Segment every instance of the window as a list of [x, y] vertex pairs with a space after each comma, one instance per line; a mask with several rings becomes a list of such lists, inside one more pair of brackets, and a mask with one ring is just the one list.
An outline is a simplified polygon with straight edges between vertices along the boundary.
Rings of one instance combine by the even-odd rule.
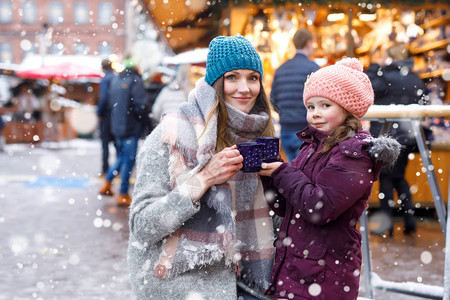
[[29, 24], [33, 24], [36, 23], [37, 19], [37, 15], [36, 4], [34, 1], [27, 1], [23, 3], [23, 12], [22, 19], [23, 23]]
[[112, 3], [106, 2], [101, 2], [99, 3], [98, 16], [98, 24], [101, 25], [110, 25], [112, 22], [113, 12], [113, 8]]
[[98, 55], [103, 56], [110, 56], [108, 55], [112, 54], [112, 46], [111, 44], [106, 42], [103, 42], [99, 44], [98, 49]]
[[32, 54], [36, 54], [36, 47], [35, 49], [34, 45], [28, 50], [23, 50], [23, 59], [26, 58], [27, 55]]
[[51, 24], [59, 24], [63, 23], [64, 19], [64, 14], [63, 3], [59, 2], [51, 2], [50, 5], [50, 10], [49, 19]]
[[22, 51], [23, 57], [24, 59], [28, 54], [32, 53], [36, 53], [36, 46], [31, 41], [27, 39], [22, 39], [20, 43], [20, 47]]
[[60, 55], [64, 54], [64, 45], [61, 43], [53, 43], [50, 47], [50, 54], [55, 54]]
[[73, 45], [75, 46], [74, 47], [73, 52], [76, 55], [87, 55], [89, 51], [89, 47], [84, 43], [77, 43]]
[[87, 2], [76, 2], [74, 8], [74, 20], [76, 24], [87, 24], [89, 20], [89, 17], [88, 6]]
[[0, 62], [9, 63], [11, 63], [13, 59], [12, 54], [12, 45], [11, 43], [7, 43], [4, 42], [0, 43]]
[[0, 23], [8, 23], [12, 22], [12, 1], [0, 1]]

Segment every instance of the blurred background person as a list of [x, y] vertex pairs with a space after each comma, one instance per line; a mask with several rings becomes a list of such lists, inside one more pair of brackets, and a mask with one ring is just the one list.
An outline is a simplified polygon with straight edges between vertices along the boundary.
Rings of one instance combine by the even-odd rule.
[[5, 144], [6, 144], [5, 137], [3, 135], [3, 130], [5, 126], [5, 124], [1, 113], [0, 115], [0, 152], [4, 152]]
[[306, 115], [307, 111], [303, 103], [303, 92], [305, 83], [308, 75], [319, 69], [318, 65], [309, 59], [313, 52], [313, 35], [307, 28], [300, 28], [295, 34], [293, 38], [293, 42], [296, 49], [296, 55], [291, 59], [287, 61], [276, 70], [271, 90], [270, 101], [279, 115], [279, 120], [281, 128], [280, 136], [282, 147], [290, 163], [298, 155], [300, 146], [302, 142], [297, 136], [296, 133], [307, 126]]
[[146, 119], [149, 114], [147, 94], [140, 74], [137, 68], [137, 58], [131, 57], [124, 60], [125, 69], [112, 79], [109, 91], [110, 97], [108, 101], [108, 105], [111, 112], [111, 129], [114, 136], [117, 150], [118, 151], [115, 163], [108, 169], [104, 183], [99, 192], [100, 194], [112, 196], [114, 194], [111, 188], [112, 179], [120, 173], [121, 177], [121, 181], [120, 192], [116, 200], [116, 204], [127, 206], [131, 203], [131, 199], [128, 193], [130, 176], [134, 167], [139, 138], [142, 137], [146, 123]]
[[152, 71], [152, 74], [150, 75], [150, 79], [146, 87], [148, 102], [149, 102], [150, 116], [151, 126], [152, 126], [150, 131], [147, 135], [154, 129], [158, 123], [153, 119], [152, 109], [157, 97], [160, 93], [163, 88], [171, 81], [171, 77], [166, 75], [164, 70], [157, 69]]
[[39, 100], [34, 93], [32, 87], [32, 83], [29, 81], [22, 81], [18, 86], [14, 88], [13, 93], [14, 95], [12, 101], [16, 107], [14, 115], [13, 120], [17, 122], [34, 122], [39, 120], [40, 118], [41, 105]]
[[99, 101], [97, 105], [97, 115], [99, 119], [99, 124], [100, 136], [102, 148], [102, 155], [101, 176], [105, 176], [107, 171], [109, 167], [109, 146], [110, 142], [114, 142], [114, 137], [111, 131], [111, 111], [108, 105], [109, 97], [109, 90], [112, 80], [115, 75], [115, 73], [111, 65], [111, 61], [108, 59], [104, 59], [101, 64], [104, 75], [100, 82], [99, 87], [100, 93], [100, 97]]
[[190, 64], [186, 64], [177, 66], [177, 73], [169, 84], [162, 88], [161, 92], [158, 95], [152, 107], [152, 117], [155, 124], [159, 123], [162, 116], [169, 113], [173, 113], [177, 111], [179, 105], [187, 100], [189, 92], [193, 87], [190, 81]]
[[52, 80], [50, 80], [50, 84], [46, 88], [42, 96], [43, 108], [42, 115], [42, 119], [44, 123], [44, 141], [48, 142], [53, 143], [60, 141], [61, 137], [61, 125], [64, 121], [64, 114], [63, 109], [58, 99], [59, 97], [57, 90], [52, 89]]
[[[366, 72], [370, 79], [375, 93], [375, 105], [384, 105], [399, 104], [403, 105], [414, 104], [425, 104], [426, 98], [426, 89], [425, 85], [418, 75], [412, 71], [414, 65], [414, 61], [406, 48], [404, 43], [395, 43], [387, 49], [376, 62], [370, 64]], [[415, 138], [410, 121], [394, 121], [389, 131], [389, 135], [397, 139], [403, 147], [395, 165], [392, 169], [382, 169], [379, 180], [380, 187], [378, 197], [380, 201], [380, 206], [384, 222], [376, 229], [370, 232], [374, 235], [382, 235], [387, 232], [391, 237], [393, 234], [393, 223], [392, 218], [395, 205], [394, 196], [394, 189], [396, 190], [399, 200], [399, 208], [404, 220], [404, 233], [409, 234], [416, 231], [416, 221], [414, 215], [413, 201], [409, 185], [405, 178], [405, 170], [407, 166], [409, 153], [417, 151]], [[371, 134], [375, 137], [380, 134], [383, 124], [379, 122], [372, 121], [370, 127]]]

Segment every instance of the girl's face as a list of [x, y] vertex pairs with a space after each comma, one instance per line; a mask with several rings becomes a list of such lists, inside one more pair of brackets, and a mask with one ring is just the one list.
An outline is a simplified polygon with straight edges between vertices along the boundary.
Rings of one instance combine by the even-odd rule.
[[245, 113], [249, 113], [253, 107], [259, 94], [260, 90], [260, 75], [258, 72], [251, 70], [233, 70], [224, 74], [224, 94], [225, 102], [237, 109]]
[[312, 127], [325, 132], [329, 132], [333, 130], [339, 126], [343, 124], [348, 115], [347, 111], [339, 105], [332, 101], [326, 98], [322, 97], [313, 97], [308, 99], [306, 103], [307, 113], [307, 121]]

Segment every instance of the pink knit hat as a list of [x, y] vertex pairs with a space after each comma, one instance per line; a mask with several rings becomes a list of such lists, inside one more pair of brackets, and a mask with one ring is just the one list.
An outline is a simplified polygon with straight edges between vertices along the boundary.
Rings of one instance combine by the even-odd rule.
[[359, 61], [355, 58], [345, 58], [333, 65], [325, 67], [311, 74], [306, 82], [303, 94], [303, 98], [305, 105], [307, 100], [312, 97], [318, 96], [326, 98], [338, 104], [351, 113], [360, 118], [365, 115], [368, 109], [374, 102], [374, 92], [370, 81], [367, 75], [363, 71], [363, 67]]

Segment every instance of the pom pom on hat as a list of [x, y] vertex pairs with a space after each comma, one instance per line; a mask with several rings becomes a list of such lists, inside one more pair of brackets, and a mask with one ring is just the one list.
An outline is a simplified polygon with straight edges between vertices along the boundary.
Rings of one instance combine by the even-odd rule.
[[374, 102], [374, 92], [369, 78], [363, 71], [363, 67], [359, 61], [355, 58], [345, 58], [333, 65], [322, 68], [310, 75], [305, 85], [303, 96], [304, 104], [309, 98], [318, 96], [326, 98], [338, 104], [351, 113], [360, 118], [365, 115], [368, 109]]
[[207, 59], [205, 80], [210, 86], [221, 76], [227, 72], [239, 69], [247, 69], [256, 71], [263, 77], [263, 68], [261, 58], [252, 45], [247, 39], [240, 35], [234, 36], [219, 36], [210, 41]]
[[340, 65], [348, 67], [358, 71], [363, 72], [363, 67], [362, 65], [357, 58], [345, 58], [341, 60], [335, 63], [337, 64], [334, 65]]

